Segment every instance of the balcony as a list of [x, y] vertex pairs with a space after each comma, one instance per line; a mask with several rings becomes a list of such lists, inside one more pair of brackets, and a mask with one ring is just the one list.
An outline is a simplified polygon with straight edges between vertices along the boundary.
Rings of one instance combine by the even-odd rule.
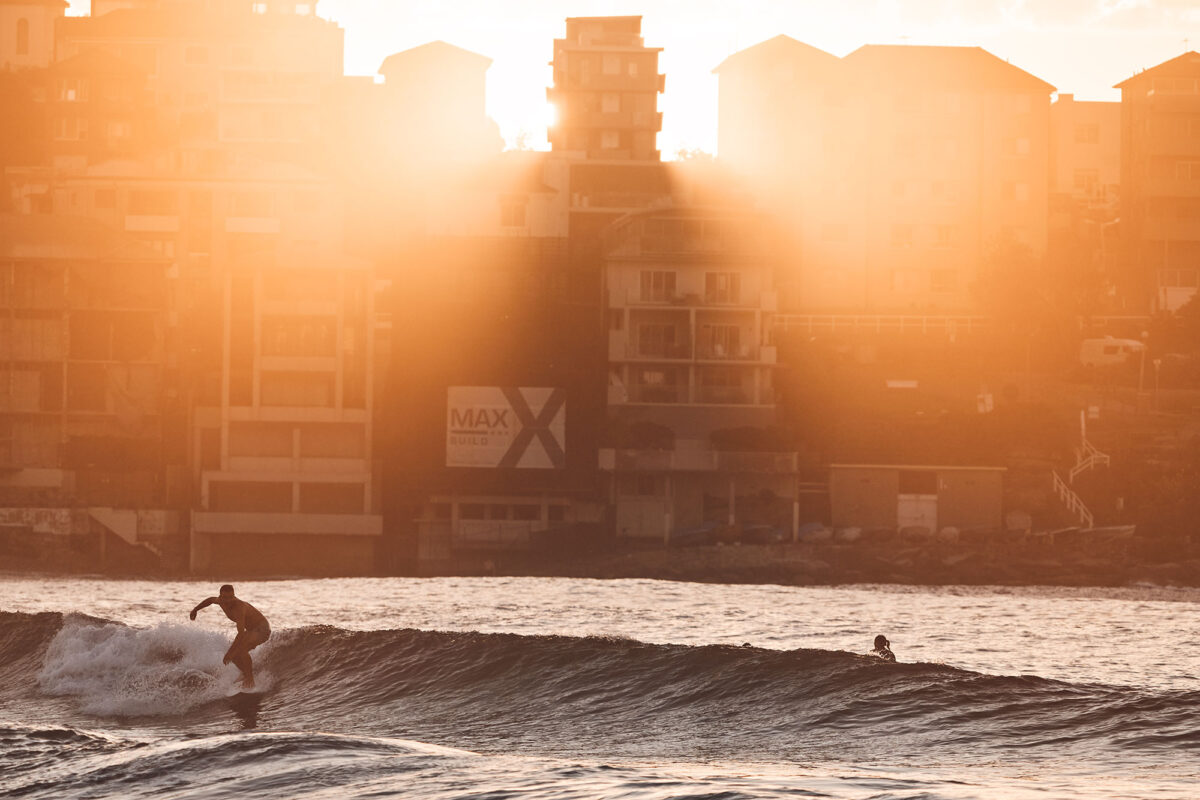
[[751, 392], [741, 386], [696, 386], [696, 402], [700, 404], [721, 405], [754, 405], [754, 399]]
[[669, 343], [661, 342], [644, 342], [632, 341], [627, 344], [625, 357], [632, 360], [677, 361], [692, 360], [692, 347], [690, 342], [686, 341]]
[[696, 359], [703, 361], [727, 361], [758, 362], [760, 357], [760, 347], [747, 345], [735, 346], [724, 346], [719, 344], [697, 345], [696, 354]]
[[654, 385], [634, 384], [627, 387], [628, 403], [657, 404], [684, 404], [688, 402], [688, 386], [664, 385]]

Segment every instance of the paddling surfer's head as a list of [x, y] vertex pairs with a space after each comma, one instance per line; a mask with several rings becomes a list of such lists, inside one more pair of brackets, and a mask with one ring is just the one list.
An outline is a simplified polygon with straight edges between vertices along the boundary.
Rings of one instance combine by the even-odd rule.
[[877, 635], [874, 640], [874, 648], [878, 650], [890, 647], [890, 643], [884, 635]]

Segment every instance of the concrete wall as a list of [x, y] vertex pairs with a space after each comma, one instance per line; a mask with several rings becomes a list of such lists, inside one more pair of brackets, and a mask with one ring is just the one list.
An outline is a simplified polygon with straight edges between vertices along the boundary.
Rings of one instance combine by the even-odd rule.
[[[871, 466], [836, 466], [831, 469], [830, 482], [831, 522], [835, 527], [894, 528], [898, 525], [898, 505], [901, 473], [906, 467]], [[937, 528], [1001, 528], [1004, 472], [1001, 468], [914, 467], [910, 469], [937, 472]]]
[[375, 574], [378, 536], [358, 536], [291, 534], [201, 533], [193, 532], [192, 571], [201, 574], [239, 576], [244, 575], [282, 575], [337, 576]]

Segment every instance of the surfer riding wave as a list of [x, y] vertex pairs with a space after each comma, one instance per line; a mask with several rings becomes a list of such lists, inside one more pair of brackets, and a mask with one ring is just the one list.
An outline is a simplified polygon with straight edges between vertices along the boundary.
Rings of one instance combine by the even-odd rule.
[[190, 612], [190, 619], [194, 621], [198, 611], [214, 603], [219, 605], [230, 620], [234, 621], [237, 627], [237, 634], [233, 642], [223, 657], [223, 664], [233, 663], [241, 671], [243, 688], [249, 690], [254, 688], [253, 664], [250, 655], [251, 650], [267, 641], [271, 633], [269, 624], [265, 616], [252, 605], [236, 597], [232, 585], [226, 584], [220, 587], [219, 596], [206, 598]]

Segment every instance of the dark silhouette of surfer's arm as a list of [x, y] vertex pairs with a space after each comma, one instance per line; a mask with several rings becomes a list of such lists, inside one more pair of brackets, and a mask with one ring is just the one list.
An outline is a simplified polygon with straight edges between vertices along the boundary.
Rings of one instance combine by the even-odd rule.
[[196, 606], [190, 613], [190, 619], [195, 621], [197, 612], [210, 605], [219, 602], [219, 597], [208, 597]]

